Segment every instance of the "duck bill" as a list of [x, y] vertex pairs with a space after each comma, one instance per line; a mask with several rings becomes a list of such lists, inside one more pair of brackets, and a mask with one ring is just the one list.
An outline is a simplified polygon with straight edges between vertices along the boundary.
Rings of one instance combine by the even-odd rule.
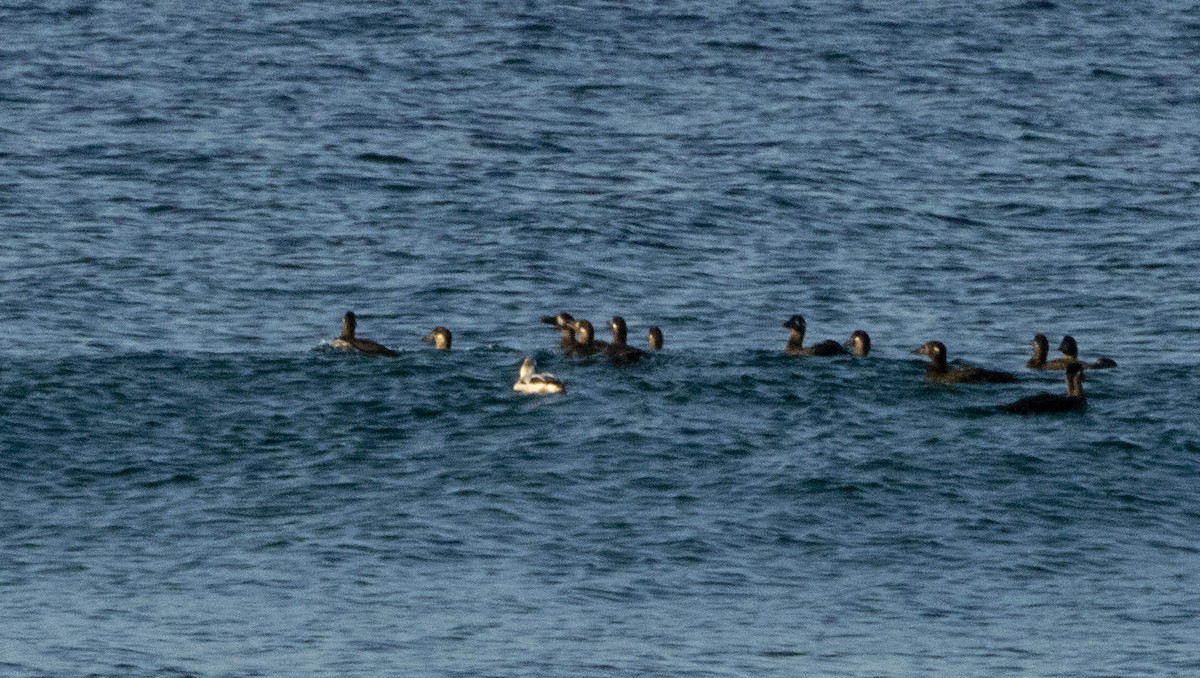
[[541, 322], [546, 324], [553, 325], [557, 326], [559, 324], [557, 318], [554, 316], [545, 316], [541, 318]]
[[910, 353], [917, 355], [928, 355], [928, 345], [923, 345], [914, 350]]
[[422, 341], [426, 343], [431, 343], [429, 344], [435, 343], [435, 338], [433, 332], [422, 337]]

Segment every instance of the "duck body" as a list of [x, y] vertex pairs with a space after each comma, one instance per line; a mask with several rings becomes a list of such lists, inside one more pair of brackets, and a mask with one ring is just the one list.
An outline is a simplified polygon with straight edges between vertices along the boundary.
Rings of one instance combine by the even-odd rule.
[[782, 325], [792, 331], [784, 351], [787, 356], [820, 356], [825, 357], [847, 354], [846, 348], [834, 340], [826, 340], [808, 347], [803, 346], [806, 329], [806, 323], [802, 315], [794, 315]]
[[332, 347], [341, 350], [347, 350], [370, 356], [387, 356], [391, 357], [398, 356], [397, 352], [372, 340], [357, 338], [355, 334], [356, 330], [356, 315], [352, 312], [347, 312], [343, 318], [343, 326], [341, 336], [329, 343]]
[[1086, 398], [1058, 394], [1042, 393], [1036, 395], [1024, 397], [1010, 404], [999, 407], [1002, 411], [1012, 414], [1041, 414], [1079, 412], [1086, 410]]
[[1013, 383], [1019, 381], [1014, 375], [1006, 372], [989, 370], [969, 365], [957, 365], [951, 369], [947, 364], [946, 351], [945, 345], [941, 342], [931, 341], [916, 349], [914, 353], [928, 356], [931, 360], [926, 370], [926, 380], [930, 382], [967, 384], [988, 383]]
[[1067, 395], [1043, 393], [1025, 397], [1014, 402], [998, 407], [1001, 411], [1012, 414], [1053, 414], [1085, 411], [1087, 404], [1086, 397], [1083, 391], [1084, 369], [1080, 363], [1074, 363], [1066, 368]]
[[1014, 375], [1005, 372], [989, 370], [969, 365], [958, 366], [952, 369], [938, 369], [930, 365], [926, 371], [926, 380], [932, 382], [973, 384], [982, 383], [1015, 383], [1019, 381]]
[[1064, 370], [1072, 361], [1062, 358], [1050, 360], [1035, 361], [1032, 357], [1027, 363], [1027, 366], [1033, 369], [1052, 371]]
[[535, 373], [536, 364], [532, 357], [527, 357], [522, 361], [517, 379], [513, 386], [514, 391], [530, 394], [538, 394], [561, 393], [565, 392], [565, 385], [550, 373]]

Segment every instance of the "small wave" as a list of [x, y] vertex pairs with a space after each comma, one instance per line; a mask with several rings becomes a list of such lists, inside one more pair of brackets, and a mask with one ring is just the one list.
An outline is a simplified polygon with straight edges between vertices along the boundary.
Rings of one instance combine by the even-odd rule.
[[367, 152], [355, 156], [358, 160], [371, 163], [390, 165], [399, 165], [410, 164], [414, 162], [412, 159], [404, 156], [380, 153], [372, 152]]
[[1057, 9], [1059, 5], [1049, 0], [1031, 0], [1019, 3], [1006, 8], [1010, 11], [1024, 12], [1035, 11], [1048, 11]]
[[701, 43], [703, 46], [715, 49], [749, 52], [766, 52], [775, 49], [770, 46], [757, 41], [749, 40], [740, 40], [738, 41], [708, 41]]
[[166, 478], [141, 483], [141, 487], [148, 489], [156, 489], [169, 486], [198, 483], [200, 479], [199, 477], [189, 473], [178, 473]]

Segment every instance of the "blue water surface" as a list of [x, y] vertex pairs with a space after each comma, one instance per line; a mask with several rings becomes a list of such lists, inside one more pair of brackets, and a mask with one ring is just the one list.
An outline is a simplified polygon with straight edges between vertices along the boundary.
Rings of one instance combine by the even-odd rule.
[[[1190, 2], [604, 2], [142, 2], [65, 0], [0, 4], [0, 651], [0, 676], [1186, 676], [1200, 674], [1200, 366], [1200, 116], [1200, 10]], [[1046, 417], [1002, 416], [993, 407], [1037, 391], [1063, 392], [1062, 375], [1024, 368], [1033, 334], [1076, 336], [1086, 361], [1106, 354], [1120, 367], [1087, 374], [1087, 413]], [[634, 345], [659, 324], [667, 347], [630, 368], [566, 358], [542, 316], [568, 310], [605, 333], [612, 314], [628, 318]], [[1018, 385], [929, 386], [917, 345], [943, 340], [952, 357], [1020, 374]], [[812, 341], [870, 331], [875, 347], [869, 359], [786, 357], [784, 319], [804, 313]], [[330, 350], [345, 310], [357, 312], [360, 332], [401, 352], [383, 360]], [[509, 389], [525, 354], [567, 382], [567, 394], [528, 398]], [[436, 324], [454, 329], [454, 351], [441, 354], [419, 341]]]

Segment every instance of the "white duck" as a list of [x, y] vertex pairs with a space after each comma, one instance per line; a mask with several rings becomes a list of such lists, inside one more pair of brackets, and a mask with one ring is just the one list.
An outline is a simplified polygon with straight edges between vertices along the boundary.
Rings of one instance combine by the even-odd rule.
[[513, 390], [524, 393], [536, 394], [565, 392], [565, 385], [551, 374], [534, 372], [536, 364], [532, 357], [525, 357], [519, 369], [519, 376], [513, 386]]

